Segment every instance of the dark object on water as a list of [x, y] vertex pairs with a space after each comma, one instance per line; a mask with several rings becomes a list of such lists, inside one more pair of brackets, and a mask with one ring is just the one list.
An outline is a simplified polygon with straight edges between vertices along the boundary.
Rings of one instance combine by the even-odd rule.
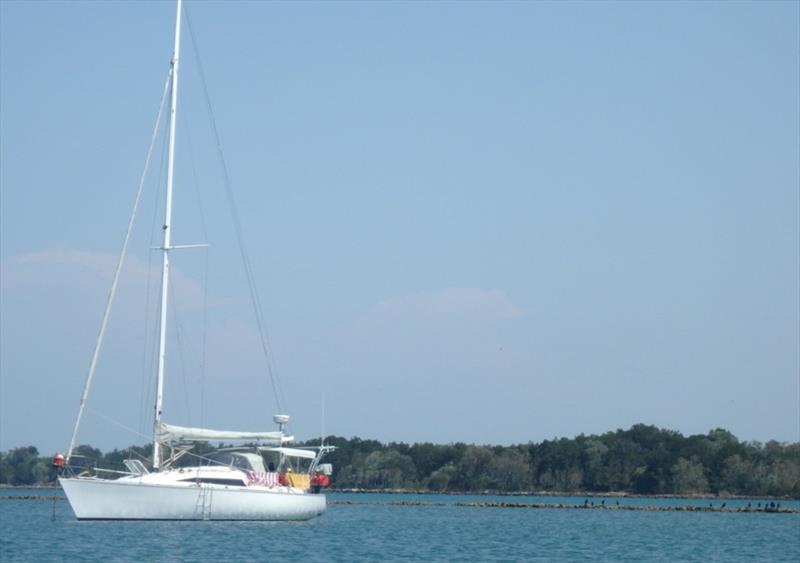
[[[532, 509], [574, 509], [589, 508], [588, 498], [583, 505], [535, 503], [515, 502], [457, 502], [455, 506], [464, 507]], [[720, 512], [720, 507], [714, 508], [712, 503], [708, 507], [697, 505], [680, 506], [674, 505], [660, 505], [656, 506], [632, 504], [634, 505], [621, 505], [619, 509], [633, 511], [660, 512]], [[777, 514], [800, 514], [800, 508], [785, 508], [781, 510], [766, 505], [766, 509], [758, 512]], [[729, 514], [750, 512], [746, 509], [724, 511]], [[414, 506], [418, 503], [402, 501], [394, 504]]]
[[66, 497], [58, 495], [0, 495], [0, 500], [65, 500]]
[[721, 508], [725, 508], [726, 506], [726, 502], [723, 502], [721, 506]]

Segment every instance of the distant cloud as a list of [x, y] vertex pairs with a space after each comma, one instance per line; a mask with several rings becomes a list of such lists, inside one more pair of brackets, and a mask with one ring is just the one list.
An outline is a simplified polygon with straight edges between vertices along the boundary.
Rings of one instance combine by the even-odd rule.
[[[66, 249], [68, 250], [48, 250], [14, 256], [3, 266], [3, 285], [10, 290], [20, 286], [25, 288], [53, 283], [65, 284], [71, 281], [85, 285], [106, 285], [110, 284], [119, 256], [111, 253]], [[160, 258], [149, 264], [135, 255], [128, 255], [125, 260], [120, 282], [126, 286], [140, 287], [143, 292], [147, 283], [157, 283], [160, 269]], [[199, 283], [172, 266], [171, 271], [171, 285], [180, 296], [179, 301], [181, 307], [194, 311], [202, 309], [203, 303], [203, 288]], [[108, 288], [104, 286], [102, 295], [105, 296]]]
[[[95, 252], [74, 250], [48, 250], [39, 252], [20, 255], [12, 258], [12, 262], [20, 264], [34, 264], [80, 266], [91, 271], [101, 277], [110, 281], [115, 267], [119, 257], [110, 253]], [[128, 271], [138, 276], [147, 276], [147, 266], [144, 262], [133, 256], [126, 256], [125, 266]]]

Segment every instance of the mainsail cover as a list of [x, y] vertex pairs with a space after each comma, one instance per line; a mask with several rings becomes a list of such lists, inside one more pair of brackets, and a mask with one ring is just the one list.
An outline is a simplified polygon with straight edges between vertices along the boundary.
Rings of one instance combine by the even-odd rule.
[[259, 432], [250, 432], [228, 431], [170, 425], [160, 421], [158, 428], [158, 439], [160, 443], [171, 443], [183, 441], [210, 441], [221, 440], [270, 442], [279, 445], [293, 440], [293, 436], [286, 436], [281, 431]]

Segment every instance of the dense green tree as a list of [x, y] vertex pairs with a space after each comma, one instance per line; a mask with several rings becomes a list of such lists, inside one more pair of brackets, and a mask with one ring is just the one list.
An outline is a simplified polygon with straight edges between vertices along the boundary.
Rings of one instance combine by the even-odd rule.
[[[708, 492], [747, 495], [790, 495], [800, 499], [800, 444], [741, 442], [727, 430], [715, 429], [704, 435], [683, 436], [679, 433], [638, 423], [629, 429], [588, 436], [580, 435], [572, 439], [563, 438], [509, 447], [457, 444], [437, 445], [429, 443], [408, 444], [398, 443], [383, 444], [377, 441], [358, 438], [326, 437], [324, 442], [337, 448], [325, 460], [333, 465], [333, 487], [342, 488], [384, 489], [389, 488], [425, 488], [435, 491], [481, 491], [486, 490], [588, 492], [623, 491], [644, 494], [670, 493], [683, 494]], [[0, 483], [22, 485], [53, 482], [56, 476], [49, 457], [41, 457], [33, 446], [0, 452]], [[104, 454], [88, 445], [77, 447], [71, 463], [90, 473], [94, 467], [123, 470], [125, 459], [139, 459], [148, 464], [152, 446], [133, 446]], [[212, 444], [198, 443], [178, 464], [196, 464], [197, 458], [213, 448]], [[318, 446], [319, 438], [299, 445]]]
[[0, 452], [0, 484], [7, 484], [11, 483], [12, 478], [13, 474], [13, 467], [9, 463], [7, 459], [8, 455], [4, 452]]
[[9, 474], [8, 483], [15, 485], [32, 485], [37, 483], [37, 477], [33, 470], [39, 460], [38, 449], [32, 446], [27, 447], [22, 447], [11, 450], [4, 458], [9, 468]]
[[459, 490], [482, 490], [488, 488], [490, 481], [488, 469], [493, 458], [493, 453], [491, 449], [487, 447], [468, 446], [465, 450], [459, 461], [456, 465], [456, 469], [454, 477], [452, 481], [453, 486]]
[[735, 454], [725, 459], [722, 469], [719, 482], [720, 492], [729, 493], [732, 491], [752, 491], [756, 489], [753, 485], [753, 465], [749, 460], [743, 459], [739, 454]]
[[455, 465], [461, 458], [467, 446], [462, 444], [437, 445], [430, 443], [418, 443], [413, 445], [409, 448], [408, 452], [417, 470], [417, 481], [422, 482], [440, 468], [450, 465]]
[[489, 482], [491, 488], [503, 491], [519, 491], [529, 489], [531, 482], [529, 466], [526, 457], [523, 453], [516, 449], [509, 448], [502, 451], [498, 454], [493, 455], [490, 460], [486, 469]]
[[703, 464], [696, 459], [688, 460], [681, 457], [672, 468], [672, 492], [678, 494], [688, 494], [705, 493], [710, 489]]
[[563, 438], [551, 441], [544, 441], [540, 446], [533, 446], [532, 458], [536, 461], [533, 470], [535, 483], [545, 490], [572, 491], [581, 489], [583, 480], [582, 455], [582, 445], [584, 438], [582, 434], [573, 440]]
[[608, 491], [610, 487], [610, 480], [608, 470], [608, 458], [609, 448], [601, 438], [591, 438], [586, 440], [583, 446], [583, 458], [582, 462], [584, 471], [584, 482], [588, 489], [599, 491]]
[[88, 445], [79, 445], [73, 452], [70, 461], [73, 465], [89, 469], [102, 465], [104, 457], [101, 451]]
[[416, 486], [416, 470], [410, 456], [402, 454], [393, 448], [383, 451], [374, 451], [365, 458], [364, 463], [363, 481], [359, 486], [367, 488], [394, 489]]
[[632, 491], [633, 476], [636, 469], [644, 464], [644, 456], [641, 448], [627, 436], [621, 429], [613, 433], [604, 434], [604, 442], [609, 449], [606, 455], [605, 467], [608, 491]]
[[426, 488], [430, 490], [443, 492], [451, 490], [451, 482], [453, 482], [457, 473], [457, 467], [452, 463], [448, 463], [432, 472], [425, 481]]

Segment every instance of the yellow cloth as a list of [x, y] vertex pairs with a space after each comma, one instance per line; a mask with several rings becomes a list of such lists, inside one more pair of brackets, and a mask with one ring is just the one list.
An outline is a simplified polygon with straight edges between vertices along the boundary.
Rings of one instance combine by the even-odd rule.
[[295, 488], [308, 489], [310, 486], [310, 475], [303, 473], [287, 473], [286, 477], [290, 486]]

